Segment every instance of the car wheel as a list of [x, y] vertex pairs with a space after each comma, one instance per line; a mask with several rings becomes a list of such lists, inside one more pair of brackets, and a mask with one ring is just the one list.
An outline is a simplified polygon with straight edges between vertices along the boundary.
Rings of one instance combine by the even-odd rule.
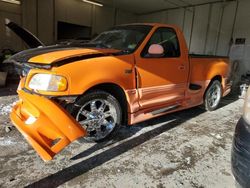
[[[73, 116], [87, 132], [87, 136], [83, 138], [85, 141], [98, 142], [103, 141], [109, 138], [115, 134], [121, 124], [122, 118], [122, 112], [121, 107], [119, 103], [116, 98], [109, 93], [100, 90], [96, 90], [85, 94], [80, 99], [76, 101], [74, 105], [72, 106], [70, 111]], [[82, 140], [80, 138], [80, 143]]]
[[204, 101], [205, 105], [205, 109], [208, 111], [214, 111], [218, 106], [221, 100], [222, 94], [222, 88], [221, 83], [217, 80], [216, 80], [212, 82], [206, 92]]

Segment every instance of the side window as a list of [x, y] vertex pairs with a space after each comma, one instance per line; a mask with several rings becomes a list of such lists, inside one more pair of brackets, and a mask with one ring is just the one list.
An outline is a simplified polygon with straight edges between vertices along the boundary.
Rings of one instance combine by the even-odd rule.
[[162, 41], [161, 32], [157, 31], [156, 31], [151, 38], [149, 42], [149, 46], [153, 44], [157, 44], [161, 42]]
[[178, 38], [174, 30], [170, 28], [160, 28], [156, 30], [156, 31], [152, 36], [151, 38], [145, 47], [142, 53], [142, 57], [148, 57], [148, 50], [151, 44], [161, 44], [164, 49], [164, 55], [163, 57], [167, 58], [176, 57], [180, 57], [180, 50]]

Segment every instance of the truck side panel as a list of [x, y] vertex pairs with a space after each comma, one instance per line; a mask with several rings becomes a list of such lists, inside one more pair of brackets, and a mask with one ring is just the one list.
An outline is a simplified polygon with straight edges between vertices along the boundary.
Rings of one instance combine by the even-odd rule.
[[229, 60], [225, 58], [224, 59], [220, 58], [190, 58], [191, 70], [190, 83], [199, 82], [205, 82], [210, 81], [216, 76], [221, 76], [223, 89], [226, 87], [226, 82], [225, 82], [229, 75], [228, 73], [229, 71]]
[[199, 105], [203, 103], [203, 98], [206, 91], [206, 90], [211, 82], [215, 77], [220, 78], [221, 78], [221, 82], [222, 86], [223, 96], [227, 95], [230, 91], [230, 86], [228, 83], [229, 72], [230, 64], [228, 59], [226, 58], [215, 58], [217, 57], [211, 58], [192, 58], [191, 56], [190, 61], [190, 69], [191, 67], [190, 76], [190, 84], [195, 84], [201, 86], [201, 89], [195, 91], [189, 89], [186, 94], [187, 98], [187, 106], [192, 106]]

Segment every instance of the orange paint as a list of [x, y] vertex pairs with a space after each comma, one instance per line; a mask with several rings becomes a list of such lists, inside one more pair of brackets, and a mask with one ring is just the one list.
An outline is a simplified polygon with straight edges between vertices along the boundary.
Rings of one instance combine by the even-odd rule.
[[[69, 58], [97, 54], [107, 54], [101, 57], [78, 60], [61, 66], [56, 66], [49, 70], [39, 69], [34, 69], [30, 70], [28, 75], [20, 81], [18, 92], [20, 100], [11, 113], [11, 119], [15, 125], [28, 141], [44, 160], [51, 160], [53, 156], [74, 140], [85, 135], [85, 130], [60, 106], [55, 102], [46, 96], [78, 96], [82, 95], [91, 88], [101, 84], [111, 83], [117, 85], [123, 90], [126, 97], [127, 103], [128, 124], [131, 125], [155, 117], [165, 114], [199, 105], [203, 103], [203, 97], [206, 90], [212, 79], [219, 75], [222, 81], [223, 97], [230, 92], [230, 86], [227, 82], [227, 79], [229, 70], [228, 59], [222, 58], [197, 58], [189, 57], [187, 48], [184, 37], [180, 29], [174, 26], [161, 24], [148, 24], [154, 27], [152, 29], [134, 53], [123, 55], [109, 55], [119, 51], [112, 49], [96, 49], [78, 48], [67, 50], [59, 50], [32, 57], [28, 62], [36, 64], [43, 64], [48, 65]], [[146, 58], [141, 55], [145, 46], [158, 28], [165, 28], [167, 27], [175, 31], [178, 38], [181, 53], [179, 57], [167, 58]], [[67, 79], [67, 90], [62, 92], [48, 92], [44, 91], [37, 94], [28, 94], [33, 91], [29, 87], [29, 83], [33, 76], [39, 73], [45, 73], [59, 75]], [[153, 111], [172, 106], [176, 106], [179, 108], [156, 114], [152, 114]], [[189, 90], [190, 83], [201, 86], [200, 90]], [[33, 119], [28, 117], [35, 117], [36, 121]]]
[[[52, 159], [54, 155], [60, 151], [66, 146], [78, 138], [86, 135], [85, 131], [65, 110], [52, 101], [46, 98], [41, 96], [28, 94], [23, 91], [19, 90], [18, 93], [21, 100], [14, 106], [10, 116], [13, 123], [23, 135], [26, 139], [31, 145], [45, 161]], [[36, 119], [34, 122], [28, 123], [28, 119], [32, 117]]]

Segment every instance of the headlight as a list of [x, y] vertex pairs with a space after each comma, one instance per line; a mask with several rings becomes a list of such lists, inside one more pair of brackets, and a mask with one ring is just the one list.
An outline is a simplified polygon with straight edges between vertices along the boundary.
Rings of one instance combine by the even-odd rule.
[[250, 125], [250, 88], [249, 88], [246, 95], [245, 100], [244, 107], [243, 111], [244, 109], [243, 117], [246, 122]]
[[41, 91], [56, 92], [65, 91], [67, 88], [67, 81], [65, 77], [57, 75], [49, 74], [35, 74], [31, 79], [29, 83], [29, 88], [34, 90]]

